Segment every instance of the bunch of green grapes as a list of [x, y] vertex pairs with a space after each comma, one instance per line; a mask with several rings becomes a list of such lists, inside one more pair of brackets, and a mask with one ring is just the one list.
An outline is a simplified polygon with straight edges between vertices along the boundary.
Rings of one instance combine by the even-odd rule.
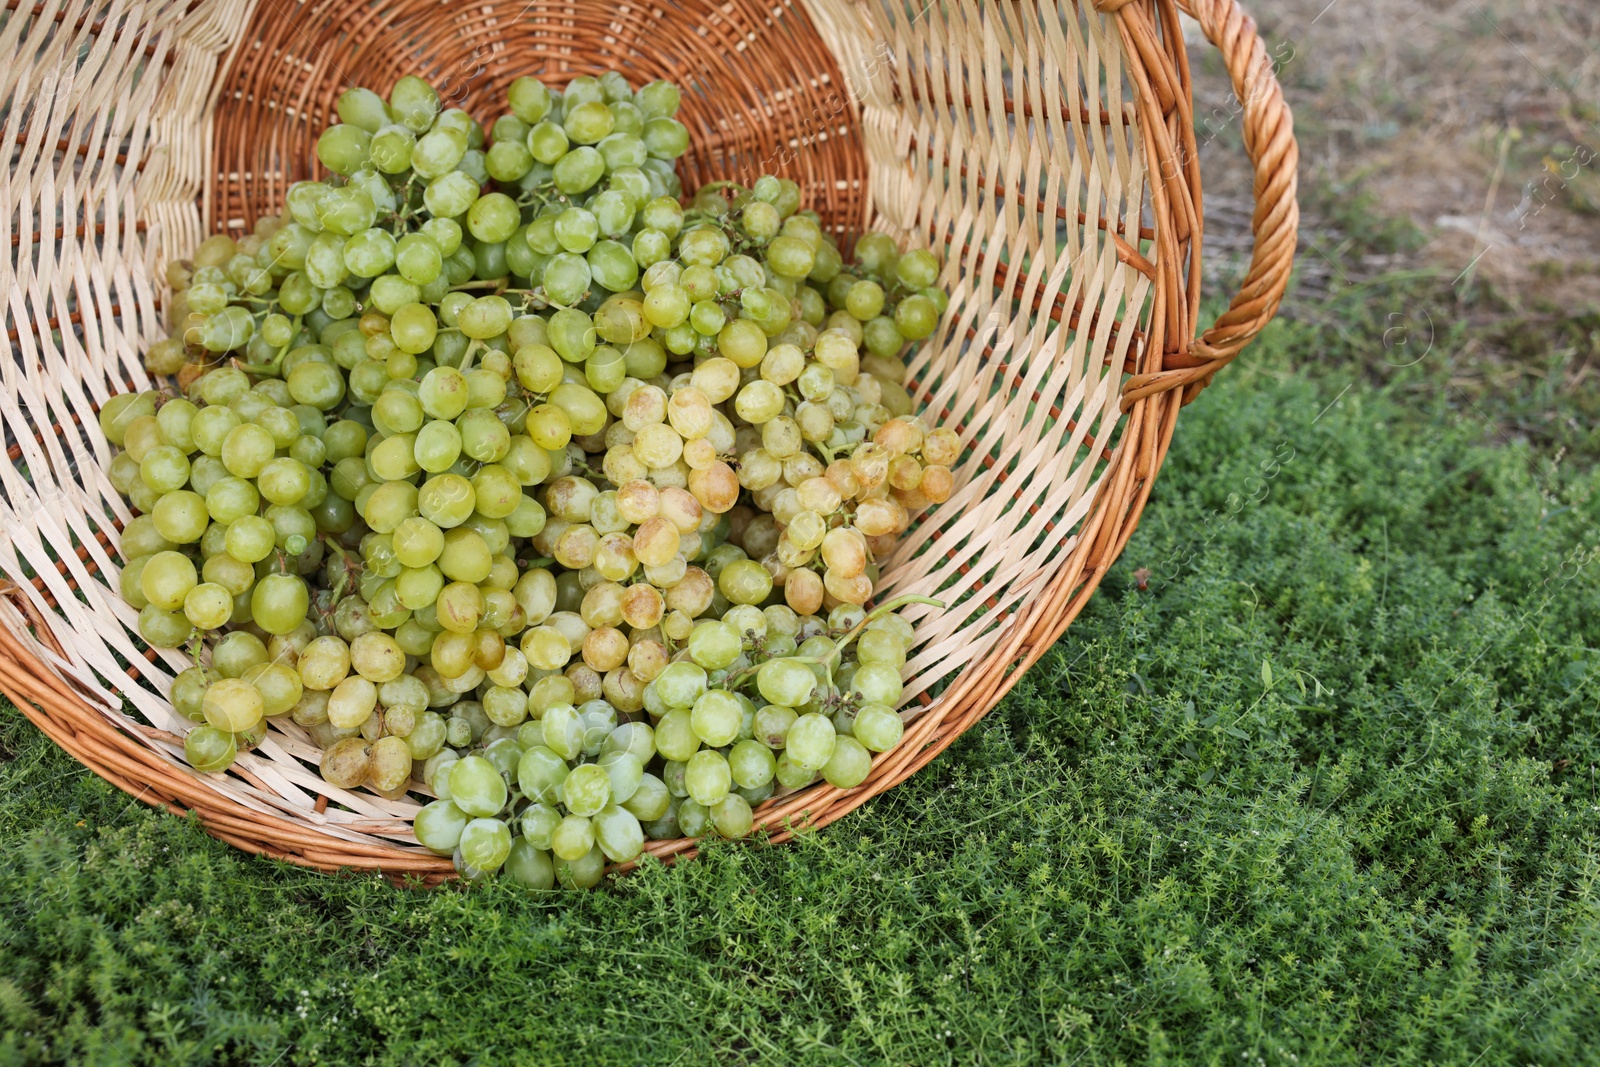
[[499, 871], [531, 886], [594, 885], [607, 863], [632, 861], [650, 838], [749, 833], [755, 804], [818, 779], [851, 789], [901, 737], [901, 673], [915, 637], [897, 602], [867, 611], [881, 560], [918, 510], [950, 497], [961, 438], [913, 418], [905, 347], [934, 333], [945, 304], [934, 256], [870, 233], [845, 257], [790, 180], [764, 176], [748, 189], [717, 182], [682, 204], [672, 162], [688, 146], [674, 85], [658, 81], [635, 91], [614, 72], [553, 91], [530, 77], [512, 83], [505, 113], [486, 131], [416, 78], [402, 78], [387, 97], [351, 89], [316, 149], [331, 177], [292, 186], [283, 215], [265, 216], [246, 237], [213, 236], [170, 269], [169, 337], [150, 346], [146, 364], [178, 386], [111, 398], [100, 423], [117, 453], [109, 477], [139, 513], [124, 531], [121, 588], [150, 646], [189, 649], [195, 662], [172, 685], [174, 708], [195, 722], [184, 749], [198, 771], [220, 772], [263, 737], [268, 720], [294, 724], [322, 749], [320, 772], [332, 787], [435, 797], [415, 818], [416, 839], [474, 879]]

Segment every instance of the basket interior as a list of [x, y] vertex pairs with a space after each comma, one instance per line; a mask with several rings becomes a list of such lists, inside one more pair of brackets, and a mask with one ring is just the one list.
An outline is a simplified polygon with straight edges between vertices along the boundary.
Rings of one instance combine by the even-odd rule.
[[[11, 463], [0, 464], [0, 567], [16, 589], [0, 602], [0, 621], [86, 703], [179, 764], [183, 725], [163, 696], [183, 656], [145, 649], [116, 590], [118, 530], [132, 515], [104, 476], [108, 448], [81, 429], [111, 393], [149, 384], [138, 353], [160, 333], [164, 260], [188, 250], [209, 228], [245, 228], [311, 171], [312, 146], [340, 91], [357, 84], [384, 90], [403, 72], [430, 75], [449, 102], [492, 120], [512, 79], [530, 73], [555, 83], [617, 67], [637, 83], [660, 76], [680, 82], [692, 146], [680, 167], [685, 185], [772, 172], [794, 177], [828, 224], [848, 239], [869, 223], [939, 252], [952, 301], [945, 325], [916, 352], [912, 390], [934, 421], [956, 428], [968, 445], [952, 500], [920, 517], [885, 567], [884, 594], [939, 594], [951, 606], [918, 622], [926, 642], [907, 667], [907, 695], [937, 719], [956, 680], [991, 669], [1001, 640], [1038, 602], [1070, 593], [1103, 489], [1131, 467], [1118, 392], [1149, 346], [1160, 277], [1146, 155], [1117, 25], [1088, 4], [791, 1], [769, 6], [684, 0], [661, 6], [500, 1], [453, 7], [411, 0], [234, 3], [210, 0], [140, 12], [79, 0], [64, 19], [14, 10], [0, 35], [24, 61], [4, 76], [19, 181], [6, 206], [14, 239], [6, 311], [9, 357], [1, 402]], [[317, 750], [291, 722], [209, 785], [247, 808], [311, 823], [335, 837], [408, 843], [414, 802], [334, 790], [315, 771]]]

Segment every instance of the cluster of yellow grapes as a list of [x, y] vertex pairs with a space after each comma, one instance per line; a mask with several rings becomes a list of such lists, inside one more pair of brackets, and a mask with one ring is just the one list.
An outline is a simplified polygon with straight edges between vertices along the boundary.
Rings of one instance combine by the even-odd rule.
[[173, 683], [173, 706], [196, 723], [184, 746], [197, 770], [219, 772], [262, 738], [268, 718], [298, 725], [323, 749], [321, 773], [333, 787], [435, 796], [415, 818], [416, 839], [474, 878], [500, 870], [529, 885], [594, 885], [607, 862], [633, 860], [647, 838], [749, 833], [753, 804], [820, 778], [848, 789], [900, 738], [901, 671], [915, 636], [892, 604], [867, 612], [881, 558], [918, 510], [951, 496], [961, 439], [913, 419], [903, 351], [935, 331], [946, 302], [933, 255], [869, 233], [845, 257], [789, 180], [763, 176], [749, 189], [718, 182], [680, 203], [671, 161], [688, 146], [674, 85], [658, 81], [635, 91], [617, 74], [573, 80], [562, 92], [519, 78], [490, 134], [416, 78], [402, 78], [387, 96], [351, 89], [317, 149], [332, 178], [291, 188], [286, 210], [240, 240], [218, 235], [169, 269], [172, 336], [150, 347], [147, 364], [179, 387], [113, 397], [99, 420], [117, 453], [109, 477], [140, 513], [124, 531], [121, 587], [150, 645], [191, 648], [196, 662]]

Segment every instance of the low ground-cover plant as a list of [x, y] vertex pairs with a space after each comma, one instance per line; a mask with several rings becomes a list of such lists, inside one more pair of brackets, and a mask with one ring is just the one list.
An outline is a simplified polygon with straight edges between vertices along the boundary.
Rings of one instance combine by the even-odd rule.
[[239, 855], [183, 821], [148, 810], [77, 767], [9, 708], [0, 722], [0, 1061], [122, 1063], [896, 1063], [1577, 1063], [1589, 1056], [1600, 1019], [1596, 764], [1600, 761], [1600, 501], [1595, 473], [1506, 442], [1450, 396], [1316, 364], [1308, 326], [1276, 330], [1189, 410], [1142, 526], [1086, 613], [995, 713], [912, 781], [823, 832], [774, 849], [714, 844], [694, 863], [645, 869], [581, 899], [494, 886], [403, 893], [366, 877], [327, 878]]

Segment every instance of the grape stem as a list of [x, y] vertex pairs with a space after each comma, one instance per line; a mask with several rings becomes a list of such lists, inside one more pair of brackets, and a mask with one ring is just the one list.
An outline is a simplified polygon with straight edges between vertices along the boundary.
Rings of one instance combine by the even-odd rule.
[[353, 561], [342, 545], [338, 543], [336, 539], [325, 535], [319, 535], [327, 546], [333, 550], [339, 557], [344, 566], [333, 588], [331, 602], [336, 605], [343, 597], [349, 577], [361, 566]]
[[280, 347], [271, 363], [265, 364], [242, 364], [235, 360], [236, 367], [248, 374], [252, 374], [261, 377], [276, 377], [281, 367], [282, 362], [290, 347], [298, 336], [302, 326], [302, 316], [296, 316], [293, 322], [290, 340]]
[[945, 602], [929, 597], [909, 594], [897, 598], [875, 608], [864, 616], [860, 623], [844, 634], [836, 643], [836, 651], [840, 651], [859, 636], [872, 621], [912, 604], [923, 604], [942, 609], [946, 607]]
[[[847, 631], [836, 641], [834, 650], [825, 657], [805, 656], [783, 657], [791, 662], [826, 667], [829, 673], [830, 686], [835, 663], [842, 660], [842, 654], [846, 646], [852, 642], [875, 620], [912, 604], [924, 604], [942, 609], [946, 607], [945, 602], [929, 597], [908, 594], [885, 603], [868, 612], [858, 624]], [[724, 686], [729, 689], [735, 689], [756, 672], [761, 665], [757, 664], [745, 668], [725, 679]]]

